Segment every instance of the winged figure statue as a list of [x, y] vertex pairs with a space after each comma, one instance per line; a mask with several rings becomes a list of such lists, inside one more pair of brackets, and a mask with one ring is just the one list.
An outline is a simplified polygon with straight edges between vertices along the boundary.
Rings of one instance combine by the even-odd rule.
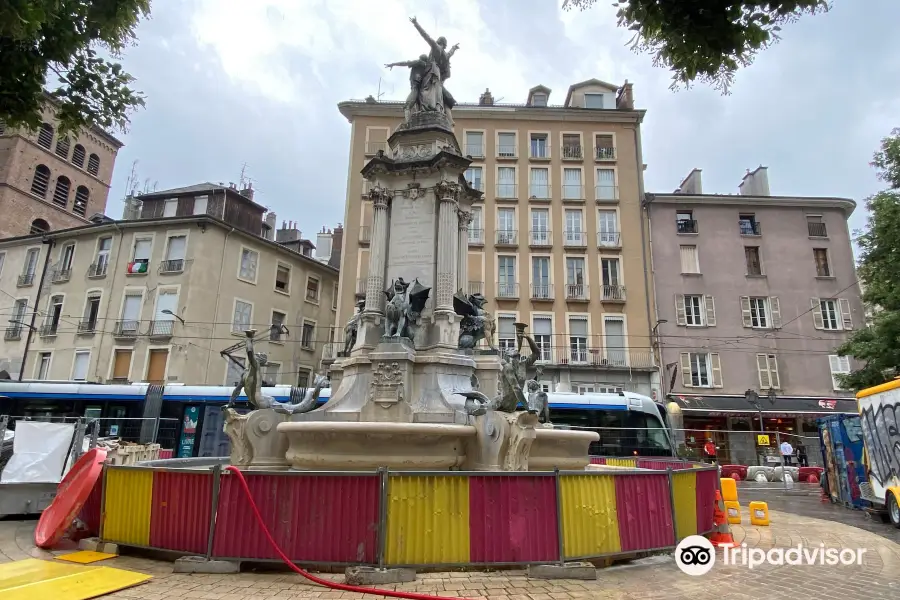
[[414, 339], [421, 314], [425, 307], [431, 288], [423, 286], [416, 278], [412, 284], [406, 282], [401, 277], [392, 282], [392, 287], [385, 291], [387, 302], [385, 313], [385, 337]]

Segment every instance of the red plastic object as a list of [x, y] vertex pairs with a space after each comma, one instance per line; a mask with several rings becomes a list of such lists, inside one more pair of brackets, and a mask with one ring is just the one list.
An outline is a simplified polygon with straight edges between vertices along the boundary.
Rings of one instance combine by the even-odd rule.
[[44, 549], [52, 548], [63, 536], [85, 504], [102, 472], [102, 466], [108, 453], [105, 448], [94, 448], [80, 457], [79, 459], [59, 484], [56, 496], [48, 508], [43, 511], [34, 533], [34, 541], [37, 546]]
[[[748, 472], [748, 466], [742, 465], [725, 464], [721, 466], [721, 472], [731, 474], [731, 477], [737, 481], [741, 481], [746, 480]], [[735, 473], [738, 476], [734, 476]]]

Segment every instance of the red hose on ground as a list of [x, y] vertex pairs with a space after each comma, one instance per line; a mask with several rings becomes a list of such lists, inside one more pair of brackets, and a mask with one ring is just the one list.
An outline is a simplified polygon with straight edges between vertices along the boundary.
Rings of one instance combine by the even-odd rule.
[[374, 594], [412, 600], [461, 600], [457, 597], [454, 598], [374, 588], [370, 588], [338, 583], [315, 576], [295, 565], [282, 550], [274, 539], [266, 525], [252, 496], [251, 492], [242, 472], [236, 467], [227, 465], [226, 469], [236, 476], [250, 504], [257, 522], [274, 550], [281, 560], [295, 572], [314, 583], [338, 590], [368, 594]]

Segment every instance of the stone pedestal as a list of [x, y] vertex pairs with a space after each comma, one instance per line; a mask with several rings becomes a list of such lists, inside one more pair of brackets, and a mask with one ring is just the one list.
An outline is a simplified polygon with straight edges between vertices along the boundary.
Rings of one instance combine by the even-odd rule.
[[564, 470], [582, 470], [589, 465], [589, 447], [592, 442], [600, 441], [598, 432], [577, 430], [557, 429], [545, 424], [536, 428], [536, 437], [532, 444], [529, 458], [528, 469], [532, 471], [544, 471], [557, 469]]
[[289, 467], [286, 457], [288, 446], [288, 439], [277, 431], [278, 424], [287, 421], [288, 415], [269, 409], [254, 410], [242, 416], [233, 409], [224, 409], [225, 417], [224, 431], [231, 441], [231, 450], [230, 461], [232, 465], [253, 469], [285, 469]]
[[475, 437], [467, 440], [466, 461], [463, 466], [464, 470], [481, 471], [529, 471], [529, 454], [536, 435], [535, 426], [539, 425], [537, 415], [522, 411], [507, 413], [496, 411], [488, 411], [488, 413], [474, 418], [474, 426], [477, 432]]

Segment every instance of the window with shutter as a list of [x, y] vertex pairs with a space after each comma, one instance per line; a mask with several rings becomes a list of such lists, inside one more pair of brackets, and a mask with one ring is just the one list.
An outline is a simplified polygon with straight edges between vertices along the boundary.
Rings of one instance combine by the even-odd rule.
[[709, 360], [711, 375], [711, 386], [718, 388], [723, 387], [722, 371], [720, 357], [719, 353], [711, 353], [709, 356]]
[[780, 382], [777, 364], [777, 357], [773, 354], [757, 354], [757, 364], [759, 376], [760, 389], [767, 389], [771, 388], [776, 389], [780, 389]]
[[780, 302], [778, 297], [769, 297], [769, 305], [771, 320], [771, 328], [780, 328], [782, 325], [782, 320], [780, 308]]
[[235, 300], [234, 309], [232, 332], [237, 333], [241, 333], [250, 328], [252, 315], [252, 304], [239, 300]]
[[810, 304], [811, 312], [813, 316], [814, 326], [815, 329], [820, 330], [825, 329], [823, 315], [821, 305], [821, 300], [818, 298], [810, 298]]
[[749, 296], [741, 296], [740, 299], [742, 318], [742, 326], [748, 328], [753, 326], [753, 322], [750, 298]]
[[696, 274], [700, 273], [697, 246], [693, 245], [680, 245], [681, 268], [681, 272], [687, 274]]
[[852, 317], [850, 303], [848, 299], [843, 299], [838, 299], [838, 304], [839, 302], [841, 316], [843, 329], [846, 330], [852, 330], [853, 326], [852, 321]]
[[547, 361], [551, 360], [552, 328], [552, 317], [540, 315], [542, 316], [533, 316], [533, 338], [540, 351], [538, 360]]
[[683, 326], [687, 324], [686, 307], [686, 296], [682, 294], [675, 294], [676, 312], [676, 321], [677, 325]]
[[829, 363], [833, 385], [833, 389], [837, 391], [843, 391], [847, 388], [842, 387], [839, 381], [838, 375], [845, 375], [851, 372], [849, 356], [829, 355]]
[[516, 340], [514, 323], [516, 322], [516, 315], [502, 314], [498, 316], [497, 322], [498, 346], [502, 352], [516, 349]]
[[716, 326], [715, 305], [714, 297], [711, 295], [706, 295], [704, 299], [706, 316], [706, 325], [710, 327]]
[[693, 387], [691, 369], [691, 354], [684, 352], [680, 354], [680, 366], [682, 374], [682, 383], [683, 387]]

